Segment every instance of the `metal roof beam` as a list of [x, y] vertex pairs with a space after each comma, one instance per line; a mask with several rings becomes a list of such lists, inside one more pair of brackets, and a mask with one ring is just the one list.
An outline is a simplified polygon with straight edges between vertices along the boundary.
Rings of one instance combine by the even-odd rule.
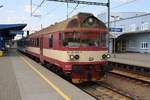
[[108, 3], [104, 3], [94, 2], [83, 1], [73, 0], [46, 0], [49, 1], [61, 2], [68, 3], [73, 3], [82, 4], [91, 5], [104, 6], [108, 6]]

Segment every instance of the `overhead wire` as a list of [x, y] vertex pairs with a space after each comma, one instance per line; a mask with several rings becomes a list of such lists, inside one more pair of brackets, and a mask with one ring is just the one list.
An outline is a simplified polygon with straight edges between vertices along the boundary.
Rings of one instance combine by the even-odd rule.
[[68, 16], [72, 14], [77, 8], [79, 5], [78, 3], [72, 10], [72, 11], [68, 13]]
[[[126, 2], [125, 2], [113, 7], [110, 7], [111, 10], [121, 7], [125, 5], [131, 4], [132, 3], [138, 0], [131, 0]], [[107, 10], [101, 10], [101, 12], [105, 12]]]
[[62, 4], [60, 4], [45, 14], [46, 15], [48, 15], [53, 12], [59, 8], [60, 8], [60, 5]]
[[32, 15], [39, 9], [46, 0], [42, 0], [42, 3], [41, 1], [40, 5], [37, 6], [32, 13]]
[[[67, 20], [68, 18], [75, 10], [82, 9], [89, 6], [90, 5], [86, 5], [84, 6], [79, 8], [79, 4], [77, 2], [77, 5], [72, 9], [73, 10], [69, 12], [68, 10], [69, 6], [67, 1]], [[123, 6], [134, 2], [138, 0], [130, 0], [132, 1], [128, 1], [126, 2], [113, 7], [111, 7], [111, 9], [115, 9]], [[33, 12], [34, 14], [37, 10], [38, 9], [39, 9], [46, 0], [44, 0], [40, 3], [41, 4], [37, 6], [37, 7]], [[47, 15], [53, 12], [61, 6], [54, 8], [52, 11], [52, 12], [45, 14]], [[62, 17], [60, 18], [62, 19], [66, 18], [64, 17], [66, 16]]]
[[68, 4], [68, 0], [67, 1], [67, 20], [68, 18], [68, 11], [69, 13], [68, 9], [69, 5]]
[[130, 0], [132, 1], [128, 1], [119, 5], [113, 7], [110, 9], [113, 9], [126, 5], [134, 2], [138, 0]]

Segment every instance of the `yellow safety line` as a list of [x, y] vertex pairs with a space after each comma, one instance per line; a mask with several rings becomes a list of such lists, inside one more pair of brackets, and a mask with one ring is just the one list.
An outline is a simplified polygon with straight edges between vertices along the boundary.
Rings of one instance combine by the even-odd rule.
[[27, 65], [41, 77], [55, 90], [56, 90], [56, 92], [60, 94], [65, 100], [71, 100], [71, 98], [70, 98], [65, 94], [55, 85], [49, 80], [39, 71], [34, 67], [23, 57], [21, 57]]

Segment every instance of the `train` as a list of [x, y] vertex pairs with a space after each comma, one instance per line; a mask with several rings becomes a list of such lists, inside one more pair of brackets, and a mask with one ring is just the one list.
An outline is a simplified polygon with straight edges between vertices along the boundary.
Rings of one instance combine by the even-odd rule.
[[18, 50], [29, 55], [38, 60], [42, 63], [52, 65], [51, 67], [56, 66], [57, 70], [61, 71], [67, 75], [69, 75], [73, 83], [77, 83], [75, 84], [91, 81], [97, 81], [101, 79], [105, 74], [111, 70], [111, 68], [108, 64], [108, 60], [110, 56], [108, 53], [107, 42], [107, 38], [109, 33], [107, 28], [104, 23], [92, 14], [90, 13], [79, 13], [77, 14], [72, 17], [58, 23], [56, 23], [27, 36], [17, 41], [18, 46]]

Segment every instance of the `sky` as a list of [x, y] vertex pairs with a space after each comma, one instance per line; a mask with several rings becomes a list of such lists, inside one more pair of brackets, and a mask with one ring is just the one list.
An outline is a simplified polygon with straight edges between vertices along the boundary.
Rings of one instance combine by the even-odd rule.
[[[38, 15], [40, 17], [31, 17], [30, 4], [30, 0], [0, 0], [0, 5], [2, 5], [5, 7], [0, 8], [0, 24], [12, 24], [25, 23], [27, 24], [27, 28], [26, 26], [25, 30], [36, 31], [41, 29], [41, 24], [43, 28], [55, 23], [63, 20], [67, 18], [67, 4], [65, 3], [61, 3], [49, 1], [45, 1], [39, 9], [38, 8], [34, 14], [34, 15]], [[149, 13], [150, 11], [150, 6], [149, 8], [150, 0], [110, 0], [111, 2], [111, 12], [145, 12]], [[70, 17], [78, 13], [79, 12], [89, 12], [95, 14], [93, 15], [97, 15], [104, 12], [107, 12], [107, 7], [101, 6], [93, 6], [83, 5], [69, 4], [68, 12], [71, 14], [69, 14], [69, 18]], [[32, 0], [33, 4], [33, 10], [44, 0]], [[83, 0], [85, 1], [102, 2], [106, 3], [108, 1], [106, 0]], [[77, 8], [72, 12], [72, 11], [77, 5]], [[71, 11], [72, 13], [70, 13]]]

